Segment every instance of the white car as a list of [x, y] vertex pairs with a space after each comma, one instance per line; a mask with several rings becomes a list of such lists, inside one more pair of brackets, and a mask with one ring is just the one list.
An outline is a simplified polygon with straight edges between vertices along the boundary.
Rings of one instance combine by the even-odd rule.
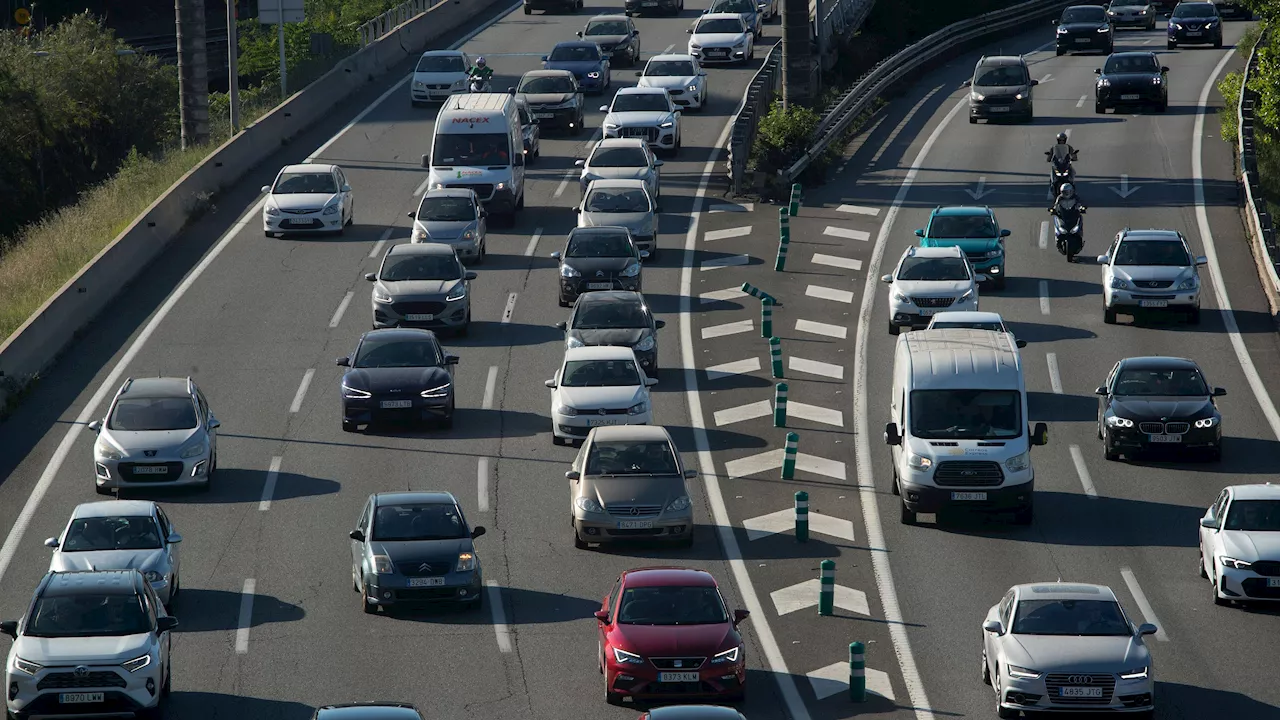
[[1280, 486], [1268, 483], [1230, 486], [1224, 489], [1200, 521], [1199, 537], [1200, 559], [1200, 576], [1211, 581], [1214, 604], [1224, 605], [1231, 601], [1280, 600]]
[[583, 198], [591, 182], [602, 179], [635, 179], [643, 181], [648, 192], [656, 201], [660, 196], [660, 172], [658, 168], [665, 164], [650, 151], [646, 142], [639, 138], [605, 138], [596, 143], [587, 160], [575, 160], [575, 166], [583, 168], [580, 178], [580, 194]]
[[754, 34], [737, 13], [709, 13], [700, 17], [694, 26], [687, 31], [691, 36], [688, 42], [688, 53], [703, 64], [711, 62], [739, 62], [745, 64], [754, 58]]
[[638, 87], [657, 87], [666, 90], [676, 105], [693, 110], [701, 110], [707, 100], [707, 72], [701, 68], [697, 59], [687, 54], [662, 54], [650, 59], [642, 71], [638, 72]]
[[410, 97], [412, 106], [417, 107], [429, 102], [443, 102], [452, 94], [466, 91], [468, 74], [471, 64], [471, 59], [465, 52], [454, 50], [431, 50], [422, 54], [414, 71], [410, 86]]
[[660, 88], [633, 87], [617, 90], [611, 105], [601, 106], [598, 110], [607, 113], [602, 124], [604, 138], [640, 138], [645, 140], [650, 147], [676, 152], [681, 146], [680, 110], [675, 106], [668, 93]]
[[1200, 319], [1200, 281], [1197, 268], [1208, 263], [1207, 256], [1193, 256], [1189, 245], [1181, 233], [1173, 230], [1131, 230], [1126, 228], [1118, 233], [1107, 254], [1098, 257], [1097, 262], [1101, 265], [1104, 300], [1104, 323], [1114, 324], [1119, 313], [1132, 314], [1137, 311], [1153, 309], [1184, 313], [1189, 324], [1198, 324]]
[[[983, 312], [948, 311], [935, 314], [931, 319], [926, 329], [933, 330], [958, 329], [966, 329], [991, 331], [1013, 335], [1004, 322], [1000, 314], [993, 312]], [[1021, 349], [1027, 345], [1025, 340], [1016, 340], [1016, 346]]]
[[180, 561], [179, 544], [183, 539], [173, 528], [168, 517], [155, 502], [143, 500], [115, 500], [80, 504], [76, 507], [61, 536], [48, 538], [44, 544], [54, 550], [48, 572], [64, 572], [80, 570], [139, 570], [146, 580], [166, 607], [171, 605], [180, 588]]
[[263, 186], [260, 192], [267, 193], [262, 212], [264, 234], [268, 237], [290, 233], [317, 233], [326, 232], [341, 235], [345, 227], [353, 222], [353, 193], [342, 169], [336, 165], [300, 164], [284, 166], [272, 185]]
[[648, 388], [657, 384], [658, 380], [647, 376], [638, 363], [634, 350], [625, 346], [590, 346], [567, 349], [561, 367], [553, 378], [544, 383], [551, 390], [551, 414], [553, 425], [553, 443], [558, 444], [585, 439], [591, 428], [610, 425], [646, 425], [652, 422], [651, 406]]
[[881, 281], [890, 285], [888, 330], [891, 335], [897, 335], [902, 327], [914, 328], [926, 326], [933, 315], [943, 310], [978, 311], [978, 284], [987, 278], [974, 272], [961, 247], [908, 247], [893, 273], [882, 276]]

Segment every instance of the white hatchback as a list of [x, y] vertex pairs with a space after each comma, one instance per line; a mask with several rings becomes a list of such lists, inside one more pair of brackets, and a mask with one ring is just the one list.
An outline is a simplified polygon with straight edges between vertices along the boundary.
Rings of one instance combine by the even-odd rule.
[[416, 107], [428, 102], [443, 102], [452, 94], [465, 91], [471, 60], [465, 52], [454, 50], [431, 50], [423, 53], [416, 65], [410, 85], [410, 94], [411, 104]]
[[584, 440], [593, 427], [616, 425], [646, 425], [652, 422], [649, 388], [658, 383], [657, 379], [648, 377], [641, 368], [632, 349], [624, 346], [591, 346], [568, 349], [554, 379], [546, 380], [545, 385], [552, 390], [551, 411], [553, 426], [553, 443]]
[[332, 233], [341, 235], [345, 227], [353, 222], [353, 192], [342, 169], [335, 165], [300, 164], [286, 166], [280, 171], [272, 185], [262, 187], [260, 191], [267, 194], [262, 211], [263, 233], [268, 237], [290, 233]]
[[902, 327], [914, 328], [927, 326], [933, 315], [943, 311], [978, 311], [978, 283], [985, 281], [986, 276], [974, 272], [962, 250], [957, 246], [943, 247], [908, 247], [893, 273], [882, 276], [881, 281], [890, 285], [888, 330], [891, 335], [897, 335]]

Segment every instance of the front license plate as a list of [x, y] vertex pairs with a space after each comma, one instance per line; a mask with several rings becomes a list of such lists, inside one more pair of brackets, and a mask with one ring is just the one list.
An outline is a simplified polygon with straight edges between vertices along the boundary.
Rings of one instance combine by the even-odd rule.
[[618, 529], [649, 529], [653, 528], [654, 524], [653, 520], [626, 520], [618, 522]]
[[919, 314], [926, 317], [931, 316], [936, 313], [936, 309], [930, 308], [921, 308]]
[[990, 107], [989, 112], [999, 113], [1010, 112], [1011, 108], [1009, 107], [999, 106], [1001, 107]]
[[408, 579], [408, 587], [436, 587], [445, 585], [445, 578], [441, 577], [417, 577]]
[[1188, 31], [1186, 34], [1187, 37], [1199, 37], [1203, 34], [1199, 31]]
[[655, 7], [659, 4], [656, 2], [643, 2], [641, 7]]
[[608, 290], [613, 288], [613, 283], [588, 283], [587, 287], [591, 290]]
[[1083, 44], [1091, 42], [1089, 38], [1077, 38], [1073, 41], [1080, 44]]
[[168, 468], [164, 466], [135, 466], [133, 470], [133, 474], [138, 475], [160, 475], [167, 474]]
[[1275, 588], [1280, 587], [1280, 578], [1267, 578], [1267, 587], [1271, 588]]
[[1121, 94], [1121, 100], [1130, 101], [1134, 101], [1139, 99], [1141, 95], [1135, 94]]
[[693, 672], [663, 672], [659, 674], [659, 682], [698, 682], [700, 679], [699, 673]]
[[954, 501], [983, 501], [987, 500], [987, 492], [951, 492], [951, 499]]
[[554, 113], [534, 113], [533, 116], [536, 119], [549, 119], [554, 118]]
[[99, 703], [104, 702], [104, 693], [60, 693], [58, 702], [66, 704]]
[[623, 420], [612, 418], [593, 418], [588, 420], [589, 427], [609, 426], [620, 425], [624, 424]]
[[727, 50], [719, 49], [712, 49], [707, 51], [707, 56], [723, 56], [727, 54]]
[[1167, 300], [1141, 300], [1139, 303], [1140, 307], [1149, 308], [1165, 308], [1169, 305]]
[[434, 320], [434, 314], [407, 314], [405, 319], [411, 322], [421, 322]]
[[412, 407], [412, 400], [388, 400], [380, 402], [380, 407], [384, 409], [403, 409]]
[[1083, 698], [1094, 697], [1103, 697], [1103, 687], [1064, 687], [1060, 689], [1060, 697], [1079, 697]]
[[1156, 443], [1182, 443], [1182, 435], [1149, 435], [1149, 442]]

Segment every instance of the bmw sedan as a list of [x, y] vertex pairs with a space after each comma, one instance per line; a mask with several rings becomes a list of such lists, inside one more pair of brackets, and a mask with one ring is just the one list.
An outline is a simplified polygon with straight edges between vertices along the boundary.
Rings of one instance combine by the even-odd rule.
[[656, 157], [641, 138], [604, 138], [596, 143], [586, 160], [576, 160], [574, 165], [582, 168], [580, 179], [580, 194], [584, 197], [589, 186], [593, 181], [605, 179], [642, 179], [649, 194], [656, 202], [660, 193], [660, 168], [665, 162]]
[[578, 214], [578, 226], [582, 228], [604, 226], [626, 228], [639, 249], [648, 251], [651, 257], [656, 258], [658, 254], [659, 220], [659, 209], [656, 201], [649, 193], [643, 180], [594, 180], [588, 187], [581, 206], [574, 209]]
[[633, 348], [641, 366], [649, 377], [658, 377], [658, 354], [657, 331], [665, 326], [665, 321], [655, 319], [643, 296], [639, 292], [625, 291], [600, 291], [583, 294], [575, 304], [569, 321], [556, 323], [555, 327], [565, 332], [565, 350], [587, 346], [618, 345]]
[[754, 35], [752, 29], [744, 23], [741, 17], [735, 13], [718, 13], [702, 15], [693, 27], [687, 31], [691, 36], [688, 42], [688, 53], [704, 65], [713, 62], [735, 62], [746, 64], [754, 58]]
[[386, 254], [378, 272], [364, 275], [367, 281], [374, 283], [371, 299], [374, 328], [405, 327], [437, 328], [451, 330], [460, 335], [466, 335], [471, 321], [469, 283], [478, 276], [463, 267], [452, 245], [433, 242], [394, 245]]
[[385, 421], [404, 421], [416, 423], [434, 420], [452, 428], [455, 406], [453, 372], [459, 358], [444, 351], [432, 331], [415, 329], [384, 329], [367, 332], [361, 337], [353, 354], [336, 360], [337, 365], [348, 368], [341, 381], [342, 429], [354, 433], [360, 425], [370, 425]]
[[590, 19], [584, 29], [576, 34], [581, 39], [597, 43], [604, 52], [609, 53], [610, 60], [618, 60], [630, 66], [638, 62], [641, 54], [640, 32], [628, 15], [599, 15]]
[[44, 544], [53, 550], [48, 572], [65, 572], [79, 570], [140, 570], [163, 604], [170, 606], [180, 589], [180, 545], [182, 538], [173, 528], [169, 518], [155, 502], [140, 500], [117, 500], [81, 504], [74, 509], [70, 521], [60, 536], [48, 538]]
[[1108, 109], [1129, 106], [1149, 106], [1162, 113], [1168, 108], [1168, 67], [1161, 65], [1157, 56], [1151, 52], [1121, 52], [1108, 57], [1103, 67], [1094, 70], [1098, 77], [1095, 88], [1095, 112], [1102, 115]]
[[1223, 24], [1216, 7], [1212, 2], [1182, 2], [1177, 5], [1171, 13], [1166, 13], [1167, 21], [1167, 49], [1176, 49], [1179, 45], [1210, 44], [1215, 48], [1221, 48], [1223, 44]]
[[1104, 7], [1100, 5], [1080, 5], [1066, 8], [1060, 19], [1053, 21], [1057, 27], [1056, 36], [1056, 52], [1058, 56], [1079, 51], [1100, 51], [1108, 55], [1114, 51], [1114, 36], [1113, 27]]
[[533, 70], [525, 73], [512, 91], [526, 101], [532, 118], [541, 126], [577, 133], [583, 129], [585, 108], [580, 87], [573, 74], [567, 70]]
[[1113, 367], [1104, 385], [1095, 389], [1099, 399], [1098, 432], [1106, 460], [1118, 460], [1120, 456], [1155, 450], [1186, 451], [1200, 453], [1215, 461], [1222, 457], [1222, 416], [1216, 407], [1214, 398], [1226, 395], [1226, 389], [1209, 386], [1200, 367], [1192, 360], [1172, 357], [1137, 357], [1122, 360]]
[[595, 41], [568, 41], [557, 44], [549, 55], [541, 57], [544, 70], [566, 70], [573, 74], [579, 86], [585, 91], [603, 93], [605, 89], [611, 86], [611, 74], [609, 57]]
[[607, 113], [602, 124], [604, 138], [643, 138], [651, 147], [676, 153], [682, 145], [680, 111], [674, 104], [666, 91], [660, 88], [633, 87], [620, 89], [615, 95], [612, 104], [599, 107], [601, 112]]
[[1199, 522], [1199, 577], [1211, 581], [1213, 602], [1222, 606], [1234, 601], [1280, 601], [1280, 487], [1271, 483], [1258, 483], [1225, 487]]
[[692, 55], [662, 54], [650, 59], [643, 70], [637, 73], [638, 79], [638, 87], [657, 87], [666, 90], [675, 104], [681, 107], [696, 111], [701, 110], [707, 102], [707, 74]]
[[624, 8], [626, 16], [663, 14], [668, 15], [677, 15], [684, 10], [684, 0], [624, 0]]
[[558, 300], [560, 307], [569, 307], [582, 293], [590, 291], [617, 290], [642, 291], [643, 259], [648, 257], [648, 253], [638, 249], [627, 229], [623, 227], [600, 226], [588, 228], [576, 228], [570, 232], [564, 251], [553, 252], [550, 256], [558, 262], [560, 273]]
[[345, 227], [353, 223], [353, 192], [342, 169], [335, 165], [302, 164], [285, 166], [271, 185], [262, 186], [261, 192], [267, 193], [262, 212], [263, 231], [267, 237], [282, 236], [286, 233], [312, 233], [323, 232], [341, 235]]

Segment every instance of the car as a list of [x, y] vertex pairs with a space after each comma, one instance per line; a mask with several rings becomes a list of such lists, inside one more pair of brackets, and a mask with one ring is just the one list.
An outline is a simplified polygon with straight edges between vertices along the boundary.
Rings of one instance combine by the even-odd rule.
[[554, 378], [547, 380], [544, 384], [551, 389], [551, 414], [553, 430], [553, 444], [582, 441], [593, 427], [619, 425], [646, 425], [653, 422], [648, 388], [657, 384], [657, 379], [648, 377], [641, 368], [633, 350], [627, 347], [611, 346], [592, 346], [566, 350], [563, 361]]
[[566, 70], [572, 73], [578, 85], [583, 91], [603, 93], [605, 89], [611, 86], [611, 65], [608, 56], [595, 41], [569, 41], [556, 44], [549, 54], [541, 58], [544, 70]]
[[1211, 44], [1215, 48], [1221, 48], [1223, 44], [1223, 27], [1217, 8], [1213, 2], [1180, 2], [1171, 13], [1166, 13], [1167, 23], [1167, 49], [1176, 49], [1179, 45], [1200, 44]]
[[626, 227], [598, 226], [586, 228], [575, 228], [569, 233], [564, 251], [552, 252], [551, 256], [559, 265], [559, 279], [558, 302], [561, 307], [569, 307], [583, 292], [609, 290], [642, 291], [643, 260], [649, 256], [648, 252], [639, 250]]
[[565, 70], [535, 70], [524, 73], [516, 87], [510, 90], [526, 102], [532, 117], [539, 125], [568, 131], [577, 135], [584, 127], [585, 107], [580, 87], [572, 72]]
[[521, 128], [524, 154], [526, 166], [532, 165], [536, 159], [540, 157], [541, 121], [533, 117], [531, 108], [526, 98], [517, 95], [516, 102]]
[[763, 37], [763, 15], [760, 11], [757, 0], [714, 0], [704, 14], [722, 13], [727, 14], [731, 13], [739, 15], [748, 29], [750, 29], [755, 39]]
[[765, 22], [769, 22], [776, 19], [780, 19], [779, 0], [757, 0], [757, 10]]
[[641, 715], [639, 720], [746, 720], [745, 716], [737, 710], [731, 707], [708, 705], [666, 705], [652, 708]]
[[1213, 602], [1217, 605], [1225, 605], [1233, 601], [1280, 600], [1280, 487], [1270, 482], [1229, 486], [1223, 489], [1201, 519], [1199, 525], [1199, 575], [1211, 582]]
[[695, 111], [701, 110], [707, 103], [707, 72], [701, 68], [697, 59], [687, 54], [661, 54], [650, 59], [642, 71], [637, 72], [638, 87], [658, 87], [667, 91], [675, 105]]
[[387, 251], [377, 273], [367, 273], [364, 279], [373, 283], [371, 302], [374, 328], [432, 328], [449, 330], [460, 336], [468, 333], [471, 320], [469, 284], [478, 275], [463, 266], [452, 245], [434, 242], [396, 244]]
[[365, 702], [324, 705], [318, 708], [312, 716], [312, 720], [424, 720], [418, 708], [409, 702]]
[[1095, 392], [1099, 399], [1097, 434], [1102, 443], [1106, 460], [1112, 461], [1146, 451], [1168, 449], [1202, 454], [1212, 461], [1220, 460], [1222, 453], [1222, 415], [1216, 407], [1214, 398], [1226, 395], [1225, 389], [1208, 385], [1203, 372], [1191, 359], [1168, 357], [1135, 357], [1121, 360], [1109, 372], [1104, 385], [1098, 387]]
[[[605, 678], [606, 701], [619, 705], [625, 696], [640, 701], [699, 696], [736, 702], [744, 698], [746, 690], [746, 648], [738, 627], [750, 614], [741, 608], [730, 613], [713, 576], [702, 569], [670, 567], [644, 567], [623, 572], [603, 600], [602, 608], [595, 614], [598, 623], [599, 667]], [[727, 720], [735, 715], [658, 714], [669, 709], [651, 709], [652, 717], [686, 720], [693, 717]]]
[[572, 12], [576, 10], [581, 10], [584, 6], [584, 0], [522, 0], [523, 12], [526, 15], [531, 15], [533, 10], [541, 10], [548, 13], [555, 10]]
[[630, 66], [637, 64], [641, 54], [641, 45], [640, 34], [630, 16], [621, 14], [611, 14], [607, 15], [597, 15], [589, 20], [583, 30], [576, 33], [579, 38], [597, 43], [604, 52], [609, 53], [609, 60], [619, 60]]
[[1162, 113], [1168, 109], [1168, 67], [1162, 66], [1156, 54], [1151, 52], [1123, 52], [1110, 55], [1102, 68], [1094, 69], [1098, 77], [1095, 87], [1095, 113], [1104, 114], [1106, 110], [1126, 106], [1149, 106]]
[[676, 154], [682, 146], [681, 113], [665, 89], [650, 87], [630, 87], [618, 90], [610, 105], [600, 106], [599, 110], [607, 114], [602, 122], [603, 138], [627, 138], [631, 137], [644, 139], [650, 147]]
[[658, 14], [673, 16], [677, 15], [684, 10], [684, 0], [624, 0], [624, 11], [627, 16]]
[[910, 247], [905, 250], [893, 273], [882, 276], [881, 281], [890, 285], [888, 330], [890, 335], [898, 335], [901, 328], [925, 327], [934, 313], [946, 310], [978, 311], [978, 283], [986, 280], [986, 276], [976, 274], [959, 246], [929, 248], [921, 247]]
[[632, 179], [631, 180], [594, 180], [588, 186], [581, 205], [576, 208], [579, 228], [603, 226], [626, 227], [637, 247], [649, 253], [649, 257], [656, 259], [658, 254], [659, 216], [660, 210], [656, 201], [649, 193], [643, 180]]
[[1225, 19], [1228, 17], [1246, 20], [1252, 20], [1254, 16], [1252, 9], [1245, 3], [1238, 0], [1213, 0], [1220, 18]]
[[1135, 627], [1108, 586], [1080, 583], [1048, 582], [1016, 585], [1009, 589], [1000, 602], [989, 610], [982, 627], [982, 679], [995, 690], [999, 718], [1013, 718], [1039, 711], [1087, 713], [1114, 710], [1154, 719], [1155, 685], [1152, 658], [1142, 638], [1158, 633], [1156, 625], [1145, 623]]
[[482, 264], [486, 256], [487, 212], [473, 190], [469, 188], [442, 188], [430, 190], [424, 194], [417, 211], [410, 211], [407, 216], [414, 220], [411, 238], [411, 243], [431, 243], [444, 244], [452, 247], [458, 258], [471, 260], [475, 264]]
[[1053, 22], [1057, 27], [1055, 47], [1058, 56], [1079, 51], [1100, 51], [1107, 55], [1114, 51], [1114, 36], [1113, 27], [1105, 7], [1101, 5], [1078, 5], [1065, 8], [1061, 17]]
[[335, 360], [337, 365], [348, 368], [340, 382], [343, 431], [355, 432], [361, 424], [366, 426], [387, 420], [418, 422], [437, 420], [446, 428], [452, 427], [455, 412], [454, 371], [459, 359], [442, 348], [435, 334], [428, 329], [374, 329], [363, 334], [352, 354]]
[[665, 326], [665, 320], [655, 319], [643, 295], [636, 291], [594, 291], [580, 296], [574, 306], [569, 320], [556, 323], [555, 327], [565, 332], [565, 350], [587, 346], [619, 345], [633, 349], [641, 366], [649, 377], [658, 377], [658, 354], [657, 331]]
[[1105, 324], [1115, 324], [1120, 312], [1133, 313], [1139, 310], [1165, 310], [1183, 313], [1190, 324], [1198, 324], [1200, 320], [1200, 299], [1201, 285], [1197, 268], [1208, 264], [1207, 256], [1193, 256], [1189, 244], [1179, 231], [1160, 229], [1135, 230], [1126, 228], [1118, 233], [1107, 253], [1097, 258], [1097, 263], [1102, 266], [1102, 282]]
[[594, 180], [635, 179], [642, 180], [648, 193], [656, 202], [660, 196], [660, 168], [665, 163], [653, 154], [644, 139], [638, 138], [605, 138], [597, 142], [586, 159], [575, 161], [575, 166], [583, 168], [580, 178], [580, 196], [584, 197], [589, 186]]
[[[931, 319], [926, 329], [931, 330], [957, 329], [980, 330], [998, 332], [1013, 335], [999, 313], [989, 312], [978, 312], [946, 311], [935, 314]], [[1016, 348], [1022, 348], [1026, 346], [1027, 340], [1015, 340]]]
[[1157, 12], [1152, 0], [1112, 0], [1107, 7], [1107, 14], [1113, 28], [1134, 27], [1140, 28], [1150, 31], [1155, 29]]
[[180, 591], [180, 544], [182, 539], [163, 510], [155, 502], [140, 500], [116, 500], [81, 504], [77, 506], [61, 536], [46, 539], [44, 544], [53, 550], [48, 572], [63, 572], [85, 570], [139, 570], [144, 577], [164, 605], [169, 608]]
[[410, 97], [412, 106], [418, 107], [430, 102], [443, 102], [453, 93], [467, 91], [468, 72], [472, 65], [471, 57], [466, 53], [458, 50], [431, 50], [422, 53], [414, 70], [410, 86]]
[[1034, 117], [1033, 88], [1039, 84], [1039, 80], [1031, 78], [1025, 59], [1020, 56], [982, 56], [976, 65], [973, 77], [965, 82], [962, 86], [970, 88], [969, 101], [969, 124], [976, 124], [979, 119], [1009, 118], [1029, 123]]
[[130, 488], [179, 487], [192, 486], [208, 488], [217, 471], [217, 431], [221, 424], [213, 413], [205, 396], [192, 379], [171, 377], [131, 378], [124, 382], [115, 395], [104, 418], [89, 423], [88, 429], [97, 434], [94, 450], [95, 488], [99, 494]]
[[737, 13], [703, 14], [687, 32], [691, 35], [688, 44], [687, 54], [695, 58], [702, 64], [717, 62], [746, 64], [754, 59], [754, 35], [752, 30]]
[[1005, 239], [1011, 235], [1011, 230], [1001, 228], [991, 208], [986, 206], [938, 206], [931, 213], [927, 227], [915, 231], [922, 247], [941, 247], [956, 246], [962, 250], [975, 271], [988, 277], [994, 289], [1001, 290], [1005, 288], [1006, 264]]
[[587, 549], [589, 545], [636, 541], [668, 541], [682, 548], [693, 547], [694, 519], [686, 481], [697, 476], [696, 470], [685, 469], [678, 450], [666, 428], [652, 425], [608, 425], [591, 428], [565, 477], [569, 480], [574, 548]]
[[470, 527], [455, 496], [445, 491], [402, 491], [371, 494], [366, 501], [355, 529], [349, 532], [353, 589], [361, 595], [361, 606], [367, 614], [406, 605], [460, 605], [473, 610], [482, 607], [484, 590], [480, 558], [473, 541], [487, 532], [483, 526]]
[[329, 233], [341, 235], [345, 227], [353, 223], [353, 193], [343, 170], [336, 165], [318, 164], [285, 165], [271, 185], [262, 186], [261, 192], [268, 194], [263, 204], [262, 217], [264, 235], [268, 237], [283, 236], [287, 233]]
[[13, 638], [6, 665], [5, 678], [8, 718], [18, 720], [42, 716], [129, 715], [150, 720], [162, 719], [171, 689], [171, 633], [179, 624], [168, 612], [139, 570], [131, 569], [47, 573], [39, 582], [21, 620], [0, 622], [0, 632]]

